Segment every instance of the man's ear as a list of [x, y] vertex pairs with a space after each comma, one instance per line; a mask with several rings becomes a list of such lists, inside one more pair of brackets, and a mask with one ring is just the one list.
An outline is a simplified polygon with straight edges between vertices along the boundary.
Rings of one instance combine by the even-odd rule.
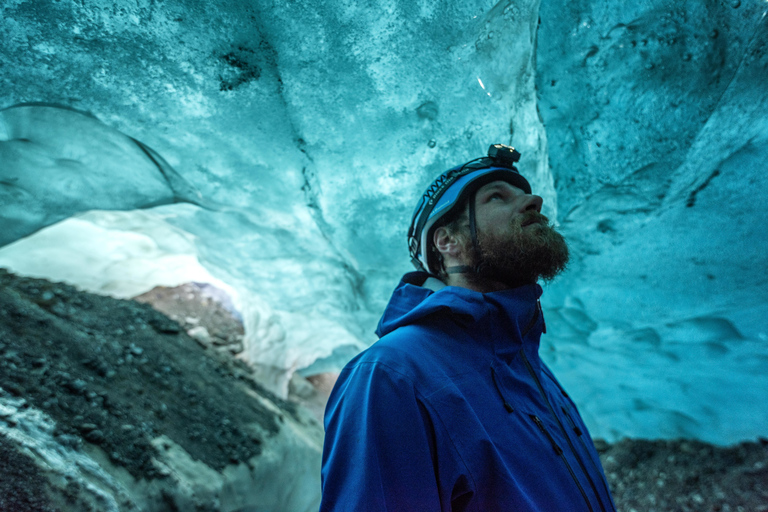
[[460, 246], [458, 238], [453, 234], [451, 234], [447, 228], [443, 226], [436, 229], [433, 235], [433, 242], [434, 246], [439, 252], [445, 256], [448, 255], [455, 258], [460, 254]]

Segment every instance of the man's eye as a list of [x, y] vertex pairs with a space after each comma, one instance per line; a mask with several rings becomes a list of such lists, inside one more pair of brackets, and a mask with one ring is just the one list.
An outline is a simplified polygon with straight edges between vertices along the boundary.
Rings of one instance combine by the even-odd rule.
[[502, 194], [498, 193], [494, 193], [488, 197], [488, 201], [494, 200], [497, 199], [503, 199], [503, 198]]

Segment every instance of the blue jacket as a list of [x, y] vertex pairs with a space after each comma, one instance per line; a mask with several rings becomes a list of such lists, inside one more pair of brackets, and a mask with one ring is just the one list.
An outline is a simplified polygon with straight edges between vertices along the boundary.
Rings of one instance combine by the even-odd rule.
[[536, 284], [485, 294], [458, 287], [446, 287], [435, 292], [420, 286], [426, 277], [424, 273], [407, 274], [396, 289], [379, 324], [380, 340], [349, 362], [340, 375], [328, 403], [325, 416], [326, 437], [323, 455], [321, 511], [393, 511], [397, 512], [466, 511], [487, 512], [516, 511], [615, 511], [597, 452], [573, 402], [538, 355], [539, 341], [545, 324], [538, 299], [543, 290]]

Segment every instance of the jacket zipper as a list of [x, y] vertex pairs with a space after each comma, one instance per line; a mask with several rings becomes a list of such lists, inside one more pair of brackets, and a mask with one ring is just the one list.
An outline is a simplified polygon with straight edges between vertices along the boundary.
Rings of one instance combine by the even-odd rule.
[[582, 496], [590, 511], [593, 512], [593, 509], [583, 488], [577, 478], [572, 468], [566, 458], [562, 449], [557, 444], [552, 436], [547, 430], [540, 418], [534, 415], [530, 415], [531, 418], [540, 430], [549, 440], [555, 452], [562, 460], [569, 472], [574, 482], [578, 488]]
[[537, 306], [535, 310], [534, 315], [528, 323], [524, 329], [522, 333], [522, 337], [524, 338], [536, 323], [539, 317], [540, 313], [540, 301], [537, 300]]
[[[575, 422], [571, 417], [564, 406], [561, 408], [566, 417], [572, 426], [574, 431], [584, 447], [586, 452], [589, 454], [589, 448], [586, 443], [583, 437], [583, 433], [575, 423]], [[591, 456], [588, 457], [592, 464], [597, 474], [602, 474], [596, 463]], [[609, 491], [607, 483], [603, 477], [602, 482], [607, 495], [610, 496], [610, 491]]]
[[[525, 365], [536, 384], [542, 396], [550, 411], [560, 427], [576, 460], [579, 464], [591, 487], [600, 506], [601, 512], [606, 512], [606, 509], [594, 483], [587, 470], [583, 462], [576, 451], [565, 429], [545, 393], [542, 385], [526, 356], [525, 351], [521, 349], [520, 351]], [[538, 318], [538, 308], [536, 316]]]

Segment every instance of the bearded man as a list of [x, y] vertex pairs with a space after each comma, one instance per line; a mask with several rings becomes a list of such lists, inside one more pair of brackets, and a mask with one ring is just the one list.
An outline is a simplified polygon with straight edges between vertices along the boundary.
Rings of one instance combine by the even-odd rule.
[[546, 330], [540, 301], [539, 279], [550, 280], [566, 268], [569, 253], [564, 239], [540, 212], [543, 201], [514, 166], [520, 154], [509, 146], [493, 145], [487, 156], [442, 173], [428, 188], [415, 210], [408, 235], [411, 258], [418, 271], [405, 275], [393, 294], [378, 327], [379, 341], [348, 363], [339, 377], [326, 408], [321, 511], [464, 511], [487, 512], [516, 511], [616, 511], [595, 447], [573, 402], [538, 355], [540, 337]]

